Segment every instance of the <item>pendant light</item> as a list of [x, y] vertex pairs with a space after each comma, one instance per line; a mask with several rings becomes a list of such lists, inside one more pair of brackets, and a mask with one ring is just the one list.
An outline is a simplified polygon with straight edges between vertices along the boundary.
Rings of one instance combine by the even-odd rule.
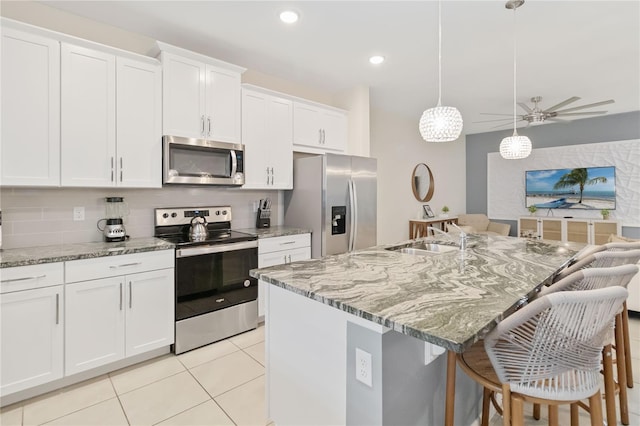
[[463, 125], [463, 121], [460, 113], [455, 107], [441, 106], [441, 58], [442, 42], [441, 19], [441, 0], [438, 3], [438, 36], [439, 40], [438, 53], [438, 102], [436, 107], [425, 110], [422, 115], [419, 124], [419, 130], [424, 140], [428, 142], [446, 142], [456, 140], [460, 135]]
[[516, 60], [517, 56], [516, 17], [516, 9], [524, 4], [524, 0], [511, 0], [506, 3], [505, 8], [514, 10], [514, 63], [513, 67], [514, 81], [514, 87], [513, 116], [514, 130], [512, 136], [504, 138], [500, 144], [500, 153], [503, 158], [508, 159], [522, 159], [527, 157], [531, 154], [532, 145], [530, 140], [528, 137], [518, 135], [516, 127], [516, 101], [517, 71]]

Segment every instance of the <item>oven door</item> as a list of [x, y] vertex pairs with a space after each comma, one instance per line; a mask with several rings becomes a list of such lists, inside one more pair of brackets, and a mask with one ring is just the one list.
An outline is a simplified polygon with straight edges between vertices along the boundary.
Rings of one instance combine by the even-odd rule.
[[249, 271], [258, 267], [257, 241], [247, 241], [235, 243], [192, 247], [176, 250], [175, 280], [176, 292], [176, 317], [177, 321], [247, 302], [257, 299], [257, 279], [249, 277]]
[[163, 157], [163, 181], [167, 184], [192, 184], [215, 185], [244, 185], [243, 164], [243, 145], [226, 143], [197, 139], [169, 136], [164, 136]]

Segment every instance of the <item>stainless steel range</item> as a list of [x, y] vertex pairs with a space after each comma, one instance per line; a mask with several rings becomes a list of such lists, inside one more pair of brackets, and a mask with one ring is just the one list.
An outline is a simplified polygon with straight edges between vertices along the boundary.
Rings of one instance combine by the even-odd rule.
[[178, 354], [257, 327], [257, 280], [249, 276], [249, 269], [257, 268], [258, 262], [257, 236], [231, 231], [231, 206], [215, 206], [210, 207], [168, 208], [155, 209], [155, 236], [176, 244], [175, 283], [176, 305], [175, 312], [176, 322], [174, 351]]

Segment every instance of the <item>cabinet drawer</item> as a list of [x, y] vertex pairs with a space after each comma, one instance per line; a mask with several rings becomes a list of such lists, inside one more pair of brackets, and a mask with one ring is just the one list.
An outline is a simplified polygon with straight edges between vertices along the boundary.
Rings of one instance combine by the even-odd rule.
[[65, 262], [66, 282], [67, 283], [96, 279], [129, 274], [158, 269], [170, 268], [174, 268], [175, 255], [173, 250], [158, 251], [133, 254], [86, 259]]
[[275, 251], [288, 250], [304, 247], [310, 247], [310, 233], [305, 234], [302, 234], [278, 237], [274, 237], [262, 239], [259, 240], [258, 249], [258, 254], [270, 253]]
[[19, 267], [7, 268], [0, 270], [1, 279], [0, 284], [0, 293], [4, 293], [46, 287], [56, 285], [63, 284], [64, 280], [64, 270], [62, 261], [57, 263], [53, 263], [23, 266]]

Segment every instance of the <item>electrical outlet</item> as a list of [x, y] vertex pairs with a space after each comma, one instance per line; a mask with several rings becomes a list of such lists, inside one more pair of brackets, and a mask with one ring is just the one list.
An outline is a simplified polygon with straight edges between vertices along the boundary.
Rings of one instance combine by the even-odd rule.
[[85, 219], [85, 208], [83, 207], [74, 207], [73, 210], [73, 220], [76, 221], [84, 221]]
[[361, 382], [370, 387], [372, 387], [372, 359], [371, 354], [360, 349], [356, 347], [356, 354], [355, 358], [356, 364], [356, 380]]

